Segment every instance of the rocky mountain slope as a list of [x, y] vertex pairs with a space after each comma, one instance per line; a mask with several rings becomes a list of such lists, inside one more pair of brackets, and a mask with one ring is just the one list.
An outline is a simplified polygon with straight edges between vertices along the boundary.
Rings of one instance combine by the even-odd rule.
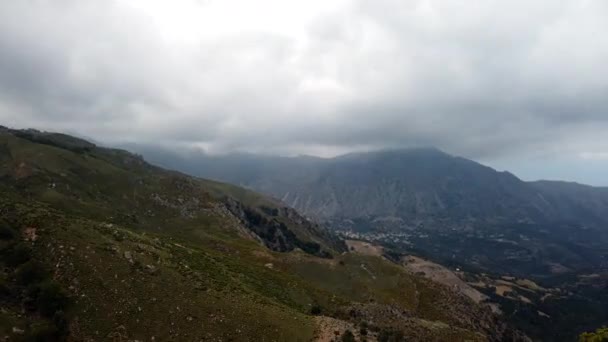
[[[168, 163], [189, 173], [232, 182], [274, 196], [313, 219], [324, 223], [345, 238], [383, 246], [387, 256], [396, 262], [413, 255], [433, 261], [460, 275], [461, 279], [499, 305], [505, 316], [532, 336], [545, 341], [570, 340], [582, 332], [606, 324], [608, 317], [605, 281], [608, 270], [608, 189], [587, 186], [573, 183], [548, 181], [524, 182], [508, 172], [499, 172], [470, 160], [449, 155], [434, 149], [418, 149], [357, 153], [329, 159], [309, 157], [286, 158], [245, 155], [211, 156], [193, 153], [184, 158], [173, 153], [161, 153], [156, 149], [139, 149], [149, 158], [160, 164]], [[549, 292], [511, 285], [507, 279], [536, 282]], [[458, 279], [452, 278], [452, 284], [459, 284]]]
[[524, 182], [508, 172], [499, 172], [470, 160], [452, 156], [435, 149], [417, 149], [356, 153], [329, 159], [306, 157], [285, 158], [244, 155], [221, 156], [191, 155], [181, 160], [176, 154], [161, 154], [149, 149], [143, 152], [157, 163], [171, 164], [190, 173], [243, 185], [274, 196], [311, 217], [322, 220], [340, 217], [352, 218], [365, 217], [397, 217], [407, 220], [435, 220], [445, 218], [455, 221], [555, 222], [572, 220], [594, 224], [607, 224], [608, 188], [598, 188], [563, 182]]
[[456, 254], [462, 261], [489, 270], [521, 273], [552, 274], [552, 270], [580, 269], [590, 266], [602, 266], [607, 262], [604, 245], [608, 240], [608, 189], [561, 182], [524, 182], [508, 172], [499, 172], [470, 160], [449, 155], [434, 149], [412, 149], [351, 154], [329, 159], [306, 157], [290, 158], [243, 156], [203, 156], [181, 159], [174, 154], [159, 155], [150, 150], [144, 152], [159, 163], [168, 163], [194, 174], [235, 183], [271, 195], [315, 220], [326, 223], [335, 230], [369, 235], [376, 232], [393, 234], [381, 242], [400, 242], [406, 247], [413, 245], [423, 253], [439, 259], [453, 259]]
[[150, 165], [140, 157], [124, 151], [108, 149], [66, 135], [1, 128], [0, 134], [0, 336], [7, 340], [192, 340], [307, 341], [344, 335], [366, 340], [471, 341], [525, 339], [522, 335], [509, 328], [488, 309], [442, 285], [406, 272], [402, 267], [383, 258], [347, 252], [343, 242], [278, 202], [241, 188], [187, 176]]

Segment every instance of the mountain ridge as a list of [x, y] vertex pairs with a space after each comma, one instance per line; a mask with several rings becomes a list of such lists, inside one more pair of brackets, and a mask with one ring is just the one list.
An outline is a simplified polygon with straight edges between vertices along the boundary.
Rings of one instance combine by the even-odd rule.
[[[550, 181], [525, 182], [507, 171], [499, 171], [465, 158], [450, 155], [435, 149], [402, 149], [386, 151], [357, 153], [337, 158], [308, 160], [286, 157], [259, 157], [250, 154], [244, 159], [232, 156], [199, 157], [195, 154], [186, 159], [155, 158], [154, 149], [142, 154], [159, 164], [167, 163], [188, 173], [234, 183], [277, 198], [317, 222], [322, 222], [338, 233], [372, 234], [385, 233], [392, 237], [385, 243], [394, 244], [391, 239], [402, 239], [405, 235], [408, 245], [401, 241], [398, 249], [411, 249], [413, 245], [422, 255], [435, 257], [435, 261], [452, 261], [452, 255], [458, 255], [460, 262], [474, 265], [487, 273], [491, 270], [521, 275], [552, 276], [555, 269], [581, 270], [587, 267], [603, 267], [606, 263], [603, 243], [608, 241], [608, 193], [605, 188]], [[473, 246], [497, 245], [495, 250], [475, 254]], [[522, 258], [522, 264], [510, 263], [511, 258]]]
[[[316, 200], [305, 194], [303, 200], [294, 194], [315, 185], [315, 181], [321, 183], [332, 176], [331, 172], [342, 172], [341, 176], [348, 175], [348, 170], [336, 170], [340, 163], [351, 163], [347, 167], [359, 168], [370, 167], [369, 163], [387, 162], [386, 169], [407, 172], [412, 163], [417, 163], [417, 169], [427, 167], [412, 175], [421, 178], [436, 170], [462, 173], [458, 175], [462, 178], [476, 176], [485, 178], [487, 183], [492, 177], [496, 184], [503, 182], [503, 186], [518, 188], [519, 196], [523, 195], [528, 203], [524, 207], [520, 206], [519, 211], [525, 209], [530, 212], [538, 210], [545, 211], [544, 217], [549, 222], [548, 217], [559, 217], [561, 211], [548, 205], [536, 197], [552, 185], [563, 188], [566, 182], [546, 180], [527, 182], [521, 180], [508, 171], [499, 171], [465, 158], [453, 156], [434, 148], [417, 148], [415, 149], [395, 149], [379, 151], [355, 153], [329, 158], [318, 158], [311, 161], [298, 157], [277, 157], [248, 155], [242, 161], [240, 156], [229, 155], [212, 157], [203, 155], [197, 160], [196, 154], [185, 160], [173, 159], [170, 163], [187, 172], [242, 185], [273, 196], [282, 200], [311, 217], [324, 220], [337, 214], [335, 213], [320, 212], [310, 207], [310, 202]], [[233, 166], [238, 170], [240, 165], [247, 170], [247, 175], [223, 172], [222, 167], [223, 162]], [[595, 193], [602, 192], [604, 188], [580, 184], [583, 188]], [[160, 164], [169, 163], [155, 157], [153, 153], [147, 153], [148, 158]], [[399, 165], [399, 158], [409, 159], [409, 165]], [[376, 167], [368, 172], [383, 172]], [[436, 183], [445, 179], [426, 180], [430, 183], [432, 181]], [[567, 192], [561, 190], [560, 196], [568, 196]], [[473, 184], [474, 179], [462, 179]], [[325, 196], [330, 199], [334, 194], [329, 193]], [[503, 189], [503, 196], [509, 193]], [[309, 202], [308, 207], [301, 202]], [[359, 175], [360, 181], [365, 175]], [[466, 174], [474, 171], [475, 175]], [[442, 203], [436, 203], [440, 208]], [[347, 216], [352, 216], [352, 210]], [[439, 164], [433, 166], [434, 161]], [[335, 188], [336, 183], [330, 185]], [[409, 174], [402, 177], [413, 176]], [[394, 174], [389, 176], [395, 178]], [[479, 179], [476, 184], [480, 184]]]
[[124, 151], [99, 147], [77, 138], [32, 130], [21, 131], [0, 129], [0, 275], [0, 335], [16, 339], [49, 341], [58, 340], [226, 340], [311, 341], [326, 335], [336, 336], [352, 334], [374, 340], [381, 337], [425, 341], [463, 340], [480, 341], [499, 341], [506, 337], [526, 341], [525, 336], [507, 325], [487, 308], [479, 305], [449, 288], [409, 273], [400, 266], [380, 257], [352, 254], [343, 247], [344, 242], [275, 200], [232, 185], [200, 179], [151, 165], [137, 155]]

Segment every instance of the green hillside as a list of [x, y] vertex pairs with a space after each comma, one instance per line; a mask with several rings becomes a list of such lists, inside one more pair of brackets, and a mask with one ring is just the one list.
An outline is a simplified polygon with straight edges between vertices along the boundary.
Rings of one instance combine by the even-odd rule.
[[349, 329], [358, 340], [481, 341], [521, 338], [484, 308], [440, 285], [406, 273], [402, 268], [383, 259], [348, 253], [342, 242], [276, 201], [234, 186], [195, 178], [149, 165], [141, 158], [125, 151], [106, 149], [70, 136], [32, 131], [17, 131], [2, 128], [0, 132], [0, 252], [2, 267], [0, 278], [0, 336], [8, 336], [8, 340], [47, 340], [266, 341], [301, 341], [338, 339]]

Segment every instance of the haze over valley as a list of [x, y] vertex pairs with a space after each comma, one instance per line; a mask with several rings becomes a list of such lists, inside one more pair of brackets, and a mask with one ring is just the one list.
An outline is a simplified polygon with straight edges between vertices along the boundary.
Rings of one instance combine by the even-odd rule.
[[0, 2], [0, 341], [380, 341], [608, 341], [608, 100], [608, 3], [602, 0], [566, 1], [346, 0], [324, 1], [235, 0], [5, 0]]

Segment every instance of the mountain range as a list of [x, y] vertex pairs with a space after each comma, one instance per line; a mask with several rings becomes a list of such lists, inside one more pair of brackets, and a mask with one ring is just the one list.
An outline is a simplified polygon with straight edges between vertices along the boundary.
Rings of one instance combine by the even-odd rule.
[[396, 216], [406, 219], [448, 218], [452, 220], [555, 222], [584, 222], [590, 225], [603, 225], [608, 221], [608, 188], [591, 187], [575, 183], [552, 181], [525, 182], [508, 172], [499, 172], [470, 160], [449, 155], [435, 149], [408, 149], [349, 154], [329, 159], [312, 157], [278, 157], [247, 155], [212, 156], [201, 154], [180, 155], [142, 149], [142, 153], [150, 160], [213, 179], [219, 179], [252, 188], [275, 197], [313, 218], [323, 220], [339, 217]]
[[138, 155], [122, 150], [106, 148], [68, 135], [30, 130], [0, 128], [0, 336], [12, 341], [116, 340], [301, 341], [359, 340], [380, 341], [474, 341], [529, 340], [525, 335], [509, 325], [487, 305], [473, 301], [450, 287], [417, 274], [383, 255], [360, 252], [317, 223], [312, 222], [278, 200], [234, 185], [198, 178], [152, 165]]
[[[294, 208], [310, 219], [323, 225], [344, 239], [368, 242], [381, 247], [386, 258], [403, 264], [434, 280], [440, 279], [474, 298], [480, 298], [471, 288], [478, 291], [491, 302], [497, 303], [513, 325], [540, 340], [567, 341], [581, 331], [591, 330], [608, 322], [608, 220], [608, 189], [560, 181], [523, 181], [509, 172], [500, 172], [471, 160], [450, 155], [434, 148], [389, 150], [350, 154], [331, 158], [266, 156], [243, 154], [212, 156], [190, 151], [170, 152], [161, 149], [132, 146], [155, 164], [170, 166], [194, 175], [233, 183], [268, 195]], [[423, 262], [410, 265], [411, 255], [433, 261], [443, 266], [429, 266]], [[442, 270], [445, 265], [459, 276], [446, 276]], [[450, 279], [463, 279], [470, 288]]]
[[[606, 243], [608, 239], [608, 189], [572, 183], [552, 181], [525, 182], [508, 172], [501, 172], [464, 158], [453, 156], [432, 148], [355, 153], [328, 159], [311, 157], [267, 157], [251, 155], [210, 156], [202, 154], [192, 154], [185, 157], [175, 154], [160, 153], [156, 150], [140, 150], [147, 158], [162, 165], [169, 165], [192, 174], [237, 184], [271, 196], [294, 208], [308, 217], [337, 231], [366, 233], [373, 232], [409, 233], [412, 246], [441, 259], [455, 259], [484, 268], [520, 274], [533, 272], [540, 275], [553, 274], [552, 270], [577, 269], [606, 265]], [[480, 254], [466, 246], [478, 239], [497, 250]], [[417, 237], [433, 234], [436, 238], [430, 243]], [[527, 266], [507, 263], [516, 256]]]

